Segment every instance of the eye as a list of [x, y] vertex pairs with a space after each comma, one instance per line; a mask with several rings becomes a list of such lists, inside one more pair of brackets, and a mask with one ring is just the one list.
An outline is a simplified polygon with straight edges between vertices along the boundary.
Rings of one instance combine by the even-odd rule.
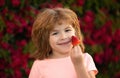
[[53, 32], [52, 35], [57, 35], [59, 33], [57, 32]]
[[66, 29], [65, 32], [67, 32], [71, 31], [71, 29]]

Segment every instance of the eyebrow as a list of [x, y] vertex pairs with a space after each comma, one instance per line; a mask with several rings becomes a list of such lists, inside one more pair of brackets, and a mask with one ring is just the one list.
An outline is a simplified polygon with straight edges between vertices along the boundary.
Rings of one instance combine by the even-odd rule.
[[[56, 29], [54, 29], [50, 32], [55, 32], [59, 30]], [[68, 29], [72, 27], [68, 26], [64, 29]]]

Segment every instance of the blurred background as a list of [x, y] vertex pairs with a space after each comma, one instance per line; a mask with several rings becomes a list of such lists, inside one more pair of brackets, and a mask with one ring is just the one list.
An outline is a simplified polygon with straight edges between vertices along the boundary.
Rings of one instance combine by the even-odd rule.
[[80, 27], [84, 36], [84, 41], [86, 48], [86, 52], [90, 53], [92, 56], [98, 69], [99, 73], [97, 74], [97, 78], [120, 78], [120, 0], [0, 0], [0, 78], [28, 78], [29, 73], [31, 67], [33, 63], [33, 59], [29, 57], [31, 56], [30, 55], [35, 49], [32, 42], [31, 41], [31, 30], [34, 20], [40, 9], [44, 8], [65, 7], [69, 8], [76, 12], [78, 16], [80, 23]]

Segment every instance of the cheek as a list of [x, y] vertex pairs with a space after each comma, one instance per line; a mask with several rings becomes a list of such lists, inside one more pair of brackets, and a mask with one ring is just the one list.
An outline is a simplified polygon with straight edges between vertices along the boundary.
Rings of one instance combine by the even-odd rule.
[[75, 31], [71, 31], [70, 35], [73, 36], [75, 36]]
[[53, 40], [52, 41], [52, 37], [50, 37], [49, 40], [50, 45], [51, 45]]
[[71, 34], [74, 35], [75, 35], [75, 29], [73, 27]]
[[56, 38], [52, 36], [52, 37], [49, 38], [49, 42], [50, 44], [54, 44], [56, 42]]

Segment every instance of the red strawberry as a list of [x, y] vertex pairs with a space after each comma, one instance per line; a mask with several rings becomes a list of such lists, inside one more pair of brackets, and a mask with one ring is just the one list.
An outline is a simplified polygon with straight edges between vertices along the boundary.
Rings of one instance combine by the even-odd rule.
[[75, 46], [79, 44], [80, 42], [80, 41], [76, 36], [72, 36], [72, 42], [73, 46]]

